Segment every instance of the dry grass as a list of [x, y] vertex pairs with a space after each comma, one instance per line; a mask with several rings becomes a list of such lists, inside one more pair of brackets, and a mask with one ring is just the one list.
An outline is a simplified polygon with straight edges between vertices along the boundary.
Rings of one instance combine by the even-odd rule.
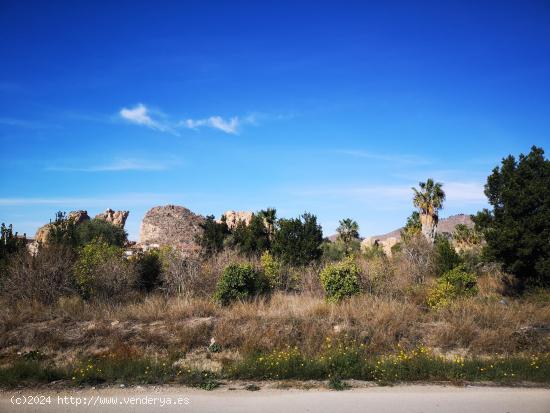
[[443, 353], [481, 356], [492, 353], [511, 355], [550, 352], [550, 293], [545, 291], [519, 298], [503, 298], [507, 277], [495, 268], [481, 268], [478, 275], [479, 296], [457, 301], [447, 307], [435, 310], [426, 307], [426, 294], [434, 280], [430, 273], [431, 258], [422, 247], [413, 244], [406, 253], [392, 259], [382, 256], [357, 259], [362, 271], [363, 293], [338, 303], [330, 303], [324, 300], [318, 277], [320, 268], [312, 266], [288, 274], [293, 287], [266, 296], [224, 307], [217, 306], [211, 298], [218, 277], [228, 264], [246, 260], [229, 251], [201, 263], [199, 268], [182, 261], [173, 261], [173, 281], [181, 287], [180, 294], [160, 292], [148, 295], [138, 294], [119, 302], [112, 300], [85, 301], [75, 296], [51, 297], [44, 301], [26, 299], [0, 298], [0, 304], [5, 310], [0, 313], [0, 362], [13, 358], [17, 354], [37, 350], [60, 362], [117, 351], [178, 358], [188, 354], [208, 354], [207, 348], [213, 338], [221, 348], [222, 357], [234, 358], [254, 351], [269, 352], [295, 345], [305, 354], [314, 355], [320, 351], [327, 338], [354, 342], [363, 345], [372, 355], [393, 353], [398, 346], [411, 349], [424, 345]]
[[547, 300], [526, 298], [502, 300], [484, 296], [457, 301], [449, 307], [438, 310], [427, 310], [405, 296], [400, 299], [364, 294], [339, 303], [330, 303], [316, 296], [278, 293], [269, 298], [260, 298], [222, 308], [203, 298], [154, 296], [124, 304], [89, 303], [76, 298], [64, 298], [49, 306], [37, 302], [19, 303], [7, 309], [0, 317], [0, 345], [3, 357], [26, 351], [38, 350], [61, 360], [79, 355], [96, 355], [120, 347], [121, 343], [145, 354], [182, 354], [206, 348], [213, 337], [224, 351], [243, 354], [253, 351], [267, 352], [288, 346], [297, 346], [306, 353], [313, 354], [319, 351], [327, 337], [364, 343], [372, 354], [382, 354], [394, 351], [398, 344], [405, 348], [413, 348], [421, 344], [444, 352], [477, 355], [492, 353], [509, 354], [540, 353], [550, 351], [550, 338], [544, 326], [550, 326], [550, 307]]

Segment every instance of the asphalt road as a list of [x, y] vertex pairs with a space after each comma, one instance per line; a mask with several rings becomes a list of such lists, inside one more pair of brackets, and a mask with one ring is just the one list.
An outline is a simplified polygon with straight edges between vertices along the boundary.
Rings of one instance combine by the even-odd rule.
[[115, 412], [126, 413], [149, 412], [188, 412], [237, 413], [258, 412], [264, 413], [279, 412], [309, 412], [322, 413], [326, 412], [425, 413], [474, 413], [550, 413], [550, 390], [537, 388], [468, 387], [418, 386], [377, 387], [356, 389], [338, 392], [323, 390], [281, 390], [265, 389], [254, 391], [221, 389], [209, 392], [181, 387], [141, 388], [120, 388], [50, 391], [4, 391], [0, 393], [0, 412], [60, 412]]

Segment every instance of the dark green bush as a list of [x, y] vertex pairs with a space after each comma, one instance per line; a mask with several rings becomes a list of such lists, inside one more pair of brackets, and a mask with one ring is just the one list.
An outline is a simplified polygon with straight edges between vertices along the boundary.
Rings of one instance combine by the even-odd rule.
[[137, 274], [137, 287], [141, 290], [149, 292], [160, 285], [162, 267], [162, 263], [160, 251], [154, 249], [140, 254], [135, 259]]
[[435, 266], [436, 274], [439, 275], [443, 274], [461, 264], [461, 259], [455, 250], [451, 243], [446, 237], [442, 236], [437, 236], [435, 243]]
[[215, 300], [224, 305], [236, 300], [243, 300], [268, 290], [268, 286], [262, 274], [254, 269], [250, 264], [231, 264], [225, 268], [217, 284], [216, 291], [214, 295]]
[[349, 297], [360, 292], [360, 271], [353, 259], [349, 258], [339, 263], [327, 265], [321, 272], [320, 276], [321, 282], [326, 294], [327, 298], [332, 301], [337, 301], [345, 297]]
[[291, 219], [279, 219], [278, 226], [273, 238], [272, 249], [273, 254], [287, 264], [298, 266], [304, 266], [321, 258], [322, 254], [321, 246], [323, 239], [321, 226], [317, 224], [317, 219], [314, 215], [306, 213], [299, 218]]

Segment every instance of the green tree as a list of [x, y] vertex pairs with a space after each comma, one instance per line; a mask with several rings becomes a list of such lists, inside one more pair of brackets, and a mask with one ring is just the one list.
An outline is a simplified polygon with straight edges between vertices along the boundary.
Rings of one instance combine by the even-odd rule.
[[67, 217], [65, 212], [59, 211], [55, 215], [54, 222], [50, 221], [51, 230], [48, 233], [48, 243], [63, 245], [73, 248], [76, 248], [79, 244], [77, 230], [77, 226], [75, 222]]
[[274, 208], [268, 208], [264, 210], [262, 210], [257, 214], [263, 219], [268, 231], [269, 238], [272, 239], [274, 233], [276, 221], [277, 221], [276, 213], [276, 209]]
[[50, 222], [51, 228], [48, 234], [48, 242], [54, 244], [61, 244], [73, 248], [75, 248], [86, 245], [96, 239], [101, 239], [110, 245], [123, 247], [127, 239], [127, 234], [123, 228], [101, 219], [96, 218], [79, 223], [68, 217], [65, 212], [58, 211], [53, 222]]
[[315, 215], [305, 213], [301, 217], [292, 219], [280, 219], [278, 222], [278, 228], [273, 237], [272, 250], [273, 254], [284, 262], [291, 265], [302, 266], [306, 265], [313, 261], [319, 260], [322, 254], [321, 246], [323, 239], [321, 226], [317, 224], [317, 219]]
[[4, 274], [6, 262], [8, 256], [22, 250], [26, 247], [26, 238], [25, 234], [21, 237], [19, 237], [17, 231], [15, 234], [13, 231], [13, 225], [6, 226], [3, 222], [0, 228], [0, 273]]
[[502, 160], [501, 165], [494, 168], [485, 185], [485, 192], [492, 209], [485, 209], [477, 214], [474, 218], [477, 230], [481, 231], [486, 241], [484, 253], [487, 258], [503, 263], [504, 269], [517, 277], [520, 288], [531, 285], [550, 286], [550, 161], [544, 157], [544, 149], [533, 146], [528, 156], [521, 154], [518, 159], [511, 155]]
[[253, 214], [248, 226], [244, 221], [240, 221], [234, 229], [232, 236], [232, 243], [238, 250], [241, 254], [249, 256], [260, 256], [265, 251], [270, 249], [270, 244], [269, 233], [263, 218], [258, 214]]
[[197, 236], [197, 242], [201, 249], [203, 256], [212, 256], [222, 251], [224, 247], [224, 242], [230, 233], [224, 217], [223, 215], [221, 222], [217, 223], [213, 215], [209, 215], [204, 222], [200, 224], [203, 231], [200, 235]]
[[113, 224], [102, 219], [95, 218], [83, 222], [77, 225], [75, 229], [78, 245], [82, 246], [91, 242], [95, 239], [101, 239], [110, 245], [121, 247], [124, 246], [127, 239], [127, 234], [124, 229], [124, 228]]
[[422, 227], [420, 220], [420, 215], [418, 211], [413, 211], [407, 219], [406, 223], [401, 232], [401, 237], [404, 239], [410, 239], [415, 236], [421, 233]]
[[413, 202], [414, 206], [419, 209], [422, 232], [428, 241], [432, 243], [434, 242], [437, 229], [438, 219], [438, 211], [442, 208], [445, 198], [445, 194], [442, 188], [442, 184], [438, 182], [434, 182], [430, 177], [426, 182], [419, 182], [419, 189], [412, 188], [414, 193]]
[[13, 225], [6, 226], [3, 222], [0, 228], [0, 260], [6, 258], [8, 254], [14, 253], [26, 246], [26, 236], [24, 233], [23, 237], [20, 237], [17, 232], [13, 233]]
[[464, 224], [459, 224], [455, 226], [452, 236], [454, 242], [462, 249], [472, 247], [481, 244], [481, 234], [473, 228], [470, 228]]
[[437, 275], [440, 276], [445, 273], [449, 271], [462, 263], [462, 261], [460, 257], [457, 253], [449, 240], [445, 236], [437, 235], [435, 243], [435, 267]]
[[340, 241], [344, 244], [346, 255], [349, 255], [353, 249], [352, 245], [357, 243], [359, 240], [359, 226], [357, 222], [349, 218], [347, 218], [339, 221], [339, 225], [337, 229], [338, 239]]

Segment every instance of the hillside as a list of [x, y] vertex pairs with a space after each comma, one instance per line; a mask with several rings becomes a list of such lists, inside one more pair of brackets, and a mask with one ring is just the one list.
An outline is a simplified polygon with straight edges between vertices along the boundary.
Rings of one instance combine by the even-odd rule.
[[[452, 233], [455, 227], [460, 224], [464, 224], [469, 227], [473, 227], [473, 222], [470, 217], [470, 215], [462, 214], [458, 214], [456, 215], [452, 215], [446, 218], [440, 219], [438, 226], [438, 233]], [[400, 238], [401, 227], [385, 234], [377, 235], [372, 236], [373, 239], [377, 239], [381, 241], [385, 240], [391, 237]]]
[[[470, 215], [462, 214], [455, 214], [457, 215], [452, 215], [446, 218], [441, 219], [438, 225], [438, 233], [452, 233], [455, 227], [459, 224], [464, 224], [471, 228], [474, 226], [473, 222], [470, 217]], [[373, 239], [377, 239], [381, 241], [385, 240], [392, 237], [396, 238], [400, 238], [400, 233], [403, 228], [401, 227], [385, 234], [377, 235], [372, 236]], [[334, 235], [328, 236], [329, 240], [334, 242], [337, 238], [337, 234], [332, 234]]]

